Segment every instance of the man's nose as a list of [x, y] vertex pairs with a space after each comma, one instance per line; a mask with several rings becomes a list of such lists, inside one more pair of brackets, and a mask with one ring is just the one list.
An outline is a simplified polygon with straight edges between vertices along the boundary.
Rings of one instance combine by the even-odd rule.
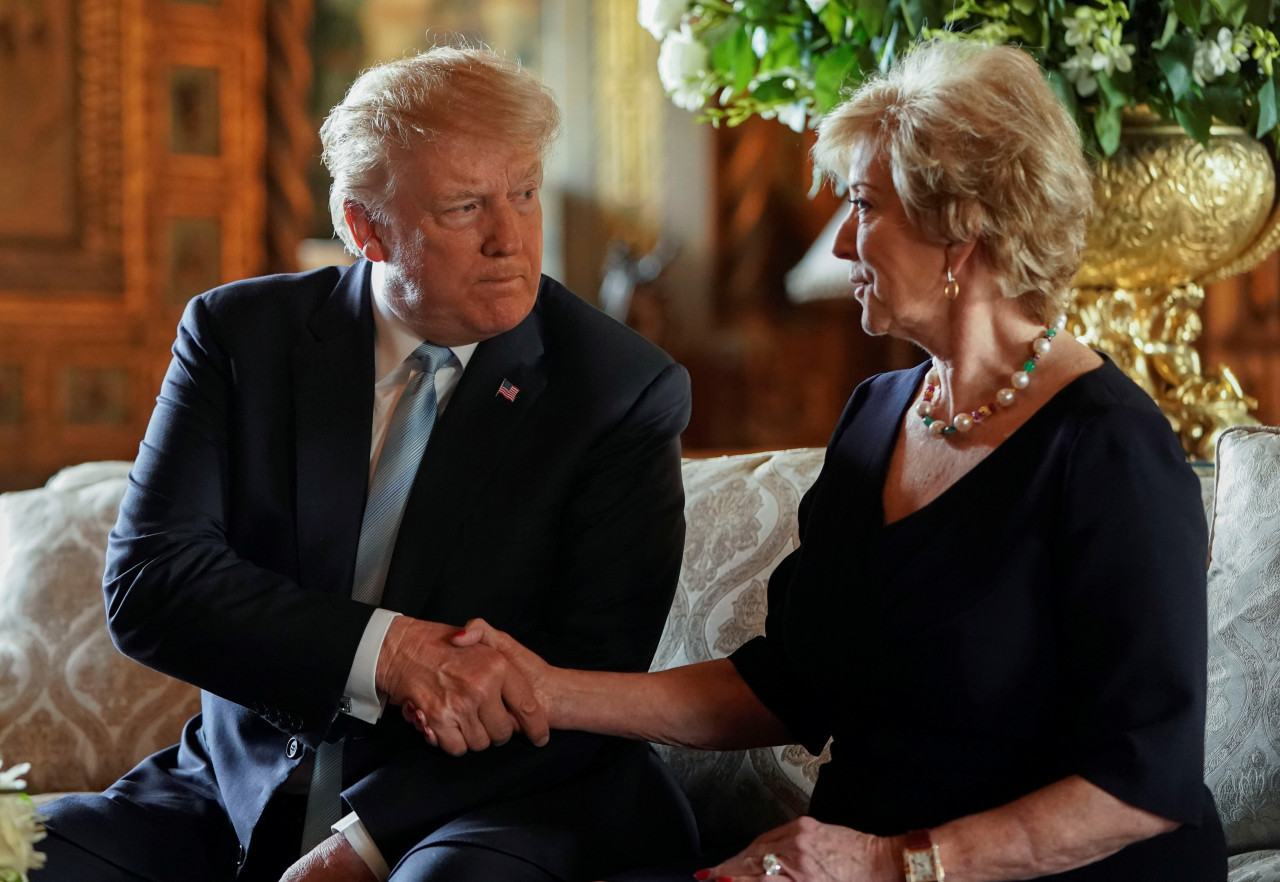
[[519, 253], [522, 247], [522, 236], [519, 216], [512, 205], [501, 201], [491, 212], [489, 228], [483, 246], [483, 253], [487, 256], [499, 256]]

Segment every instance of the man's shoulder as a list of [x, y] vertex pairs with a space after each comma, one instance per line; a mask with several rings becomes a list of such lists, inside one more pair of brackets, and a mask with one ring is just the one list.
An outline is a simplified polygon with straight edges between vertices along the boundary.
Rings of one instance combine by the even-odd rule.
[[656, 372], [674, 363], [670, 355], [654, 343], [586, 301], [556, 280], [544, 276], [539, 293], [537, 308], [548, 355], [556, 361], [589, 361], [598, 368], [607, 365], [629, 366], [643, 373]]
[[352, 267], [328, 266], [319, 269], [296, 273], [267, 275], [234, 281], [220, 286], [198, 296], [193, 300], [213, 314], [246, 310], [309, 311], [329, 297]]

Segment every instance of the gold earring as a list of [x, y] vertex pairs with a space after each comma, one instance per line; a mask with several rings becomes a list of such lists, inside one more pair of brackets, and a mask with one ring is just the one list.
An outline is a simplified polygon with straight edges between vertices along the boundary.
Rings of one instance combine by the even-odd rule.
[[955, 279], [949, 266], [947, 268], [947, 281], [944, 287], [944, 296], [947, 300], [952, 301], [956, 300], [960, 292], [960, 288], [958, 283]]

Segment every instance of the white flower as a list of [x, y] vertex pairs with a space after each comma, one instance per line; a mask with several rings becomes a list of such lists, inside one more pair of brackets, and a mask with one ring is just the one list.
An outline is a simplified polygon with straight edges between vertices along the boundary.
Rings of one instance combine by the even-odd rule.
[[823, 9], [828, 4], [829, 0], [806, 0], [814, 15], [820, 13]]
[[1242, 44], [1239, 54], [1235, 50], [1237, 41], [1229, 28], [1223, 27], [1219, 31], [1215, 39], [1201, 41], [1197, 47], [1193, 62], [1193, 76], [1198, 84], [1203, 85], [1216, 79], [1228, 72], [1239, 72], [1241, 59], [1248, 56], [1248, 48]]
[[664, 88], [678, 107], [695, 112], [704, 105], [706, 98], [704, 86], [709, 55], [707, 48], [695, 39], [687, 26], [667, 34], [660, 49], [658, 61], [659, 76]]
[[6, 770], [0, 770], [0, 791], [24, 791], [27, 783], [20, 777], [30, 770], [30, 763], [23, 763]]
[[805, 129], [807, 118], [807, 110], [808, 100], [805, 99], [776, 107], [778, 121], [787, 126], [797, 133], [802, 133]]
[[1105, 71], [1109, 76], [1117, 70], [1127, 72], [1133, 68], [1131, 59], [1137, 48], [1132, 44], [1119, 44], [1120, 33], [1113, 34], [1110, 28], [1102, 27], [1100, 38], [1094, 42], [1094, 53], [1090, 61], [1094, 71]]
[[1095, 68], [1094, 61], [1095, 51], [1087, 46], [1079, 46], [1075, 55], [1060, 64], [1060, 69], [1066, 77], [1074, 83], [1077, 94], [1081, 97], [1089, 97], [1097, 91], [1098, 83], [1094, 73]]
[[657, 39], [661, 40], [680, 26], [681, 20], [689, 5], [688, 0], [639, 0], [637, 11], [637, 21]]
[[46, 834], [35, 814], [31, 800], [23, 794], [8, 794], [0, 797], [0, 870], [12, 870], [17, 872], [21, 880], [27, 880], [26, 871], [44, 866], [46, 856], [34, 848], [35, 843], [45, 838]]
[[1065, 19], [1065, 42], [1072, 47], [1086, 46], [1092, 43], [1097, 29], [1097, 23], [1092, 18], [1085, 14], [1080, 14], [1085, 10], [1081, 10], [1075, 15]]

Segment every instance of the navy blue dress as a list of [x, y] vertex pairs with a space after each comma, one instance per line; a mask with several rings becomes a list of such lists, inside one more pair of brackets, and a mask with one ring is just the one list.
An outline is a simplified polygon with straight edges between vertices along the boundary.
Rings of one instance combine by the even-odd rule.
[[1066, 386], [989, 456], [926, 507], [885, 525], [881, 494], [897, 432], [929, 366], [874, 377], [857, 388], [830, 442], [823, 471], [800, 507], [801, 546], [780, 565], [770, 581], [766, 635], [744, 645], [731, 659], [756, 693], [815, 754], [832, 735], [831, 760], [820, 772], [809, 811], [816, 819], [883, 836], [929, 827], [999, 806], [1070, 775], [1079, 775], [1122, 800], [1185, 825], [1091, 865], [1054, 878], [1066, 880], [1225, 880], [1225, 846], [1215, 807], [1202, 777], [1206, 673], [1206, 527], [1197, 482], [1163, 414], [1143, 392], [1109, 361]]

